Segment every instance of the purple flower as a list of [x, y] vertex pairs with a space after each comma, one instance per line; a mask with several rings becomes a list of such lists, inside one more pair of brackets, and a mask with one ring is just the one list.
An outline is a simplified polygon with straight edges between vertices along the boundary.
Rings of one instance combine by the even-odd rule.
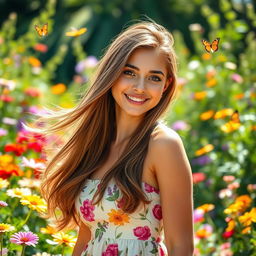
[[222, 145], [221, 147], [223, 151], [227, 151], [229, 149], [229, 145], [227, 144]]
[[94, 221], [94, 214], [93, 212], [95, 208], [95, 206], [90, 203], [92, 202], [88, 199], [87, 199], [83, 202], [83, 206], [80, 207], [80, 209], [82, 213], [84, 218], [89, 221]]
[[192, 160], [192, 164], [195, 165], [195, 164], [203, 166], [211, 162], [212, 162], [212, 160], [209, 156], [205, 155], [199, 157], [197, 158]]
[[109, 196], [110, 196], [114, 195], [112, 194], [112, 190], [111, 187], [108, 186], [107, 188], [107, 192]]
[[88, 56], [86, 59], [79, 62], [77, 64], [75, 68], [75, 70], [77, 73], [81, 73], [87, 68], [91, 68], [95, 67], [98, 62], [99, 61], [95, 58], [97, 57], [92, 56]]
[[181, 120], [178, 120], [180, 121], [175, 121], [177, 122], [173, 123], [172, 128], [175, 130], [186, 130], [188, 128], [188, 124], [185, 122]]
[[29, 231], [30, 232], [19, 232], [12, 235], [10, 239], [11, 242], [16, 244], [21, 245], [35, 246], [38, 242], [39, 239], [37, 235]]

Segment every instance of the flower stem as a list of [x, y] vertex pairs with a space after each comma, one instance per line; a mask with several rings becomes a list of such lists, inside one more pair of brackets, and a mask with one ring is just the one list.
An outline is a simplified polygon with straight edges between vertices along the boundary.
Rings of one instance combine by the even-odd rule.
[[26, 224], [32, 212], [32, 210], [31, 208], [27, 215], [25, 221], [20, 225], [19, 225], [17, 229], [19, 230], [21, 228]]
[[62, 256], [64, 256], [65, 246], [63, 246], [62, 251]]
[[22, 245], [22, 249], [21, 256], [24, 256], [25, 254], [25, 249], [26, 245]]
[[0, 236], [0, 247], [1, 245], [0, 251], [0, 255], [2, 256], [3, 242], [3, 233], [1, 233]]

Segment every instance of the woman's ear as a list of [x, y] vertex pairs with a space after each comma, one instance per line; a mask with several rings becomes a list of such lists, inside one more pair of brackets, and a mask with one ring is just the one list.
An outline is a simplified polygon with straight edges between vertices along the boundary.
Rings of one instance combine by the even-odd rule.
[[173, 79], [174, 78], [171, 77], [167, 78], [164, 88], [164, 92], [166, 90], [172, 81]]

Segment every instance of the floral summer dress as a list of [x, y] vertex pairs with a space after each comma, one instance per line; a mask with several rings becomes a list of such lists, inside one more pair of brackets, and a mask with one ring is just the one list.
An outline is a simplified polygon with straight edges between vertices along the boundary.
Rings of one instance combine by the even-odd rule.
[[135, 212], [131, 214], [123, 213], [120, 208], [120, 202], [116, 201], [122, 198], [121, 193], [114, 181], [110, 181], [101, 202], [95, 206], [91, 204], [93, 196], [101, 180], [87, 179], [82, 191], [76, 201], [76, 208], [82, 220], [91, 230], [91, 239], [87, 245], [86, 249], [82, 252], [81, 256], [167, 256], [167, 251], [163, 241], [163, 225], [161, 208], [159, 190], [144, 182], [142, 184], [142, 188], [151, 201], [144, 209], [143, 205], [139, 206]]

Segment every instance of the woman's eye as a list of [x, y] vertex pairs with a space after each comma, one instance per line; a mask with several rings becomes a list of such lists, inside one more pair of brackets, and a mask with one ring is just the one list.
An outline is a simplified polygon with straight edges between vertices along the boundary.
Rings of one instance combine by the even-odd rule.
[[159, 82], [162, 81], [158, 76], [151, 76], [151, 79], [154, 81], [158, 82], [159, 80]]
[[128, 75], [133, 75], [131, 76], [135, 75], [133, 71], [129, 70], [125, 70], [124, 69], [123, 74]]

